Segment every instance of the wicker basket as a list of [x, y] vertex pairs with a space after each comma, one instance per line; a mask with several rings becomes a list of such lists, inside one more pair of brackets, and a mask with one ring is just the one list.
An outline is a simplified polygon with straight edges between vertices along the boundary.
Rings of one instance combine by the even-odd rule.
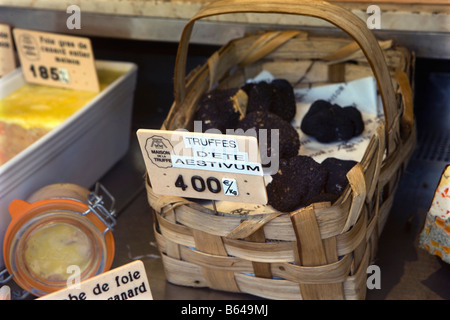
[[[200, 97], [216, 83], [222, 88], [239, 86], [262, 70], [269, 70], [275, 77], [284, 78], [297, 86], [341, 82], [374, 75], [383, 101], [385, 119], [371, 139], [363, 158], [348, 174], [349, 185], [335, 203], [316, 203], [293, 212], [238, 216], [209, 209], [200, 202], [177, 197], [159, 196], [153, 193], [150, 182], [146, 182], [148, 200], [155, 217], [154, 230], [162, 257], [167, 280], [171, 283], [185, 286], [206, 287], [229, 292], [240, 292], [271, 299], [364, 299], [366, 294], [366, 270], [375, 257], [378, 239], [390, 210], [399, 180], [415, 146], [415, 128], [410, 81], [412, 72], [413, 59], [406, 50], [394, 46], [390, 41], [378, 42], [362, 20], [343, 8], [321, 1], [289, 0], [279, 1], [233, 0], [213, 2], [205, 7], [186, 24], [180, 41], [175, 68], [175, 101], [161, 129], [192, 128], [193, 116]], [[212, 15], [245, 12], [272, 13], [305, 15], [325, 19], [348, 33], [351, 38], [315, 37], [299, 31], [278, 31], [249, 35], [230, 42], [212, 55], [204, 65], [194, 70], [186, 77], [185, 71], [189, 38], [195, 21]]]

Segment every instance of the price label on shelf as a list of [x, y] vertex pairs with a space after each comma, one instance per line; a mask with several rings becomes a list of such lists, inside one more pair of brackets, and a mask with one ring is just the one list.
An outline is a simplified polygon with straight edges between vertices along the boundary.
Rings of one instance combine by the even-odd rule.
[[153, 297], [146, 273], [145, 267], [142, 261], [137, 260], [80, 282], [76, 281], [77, 276], [75, 273], [68, 279], [67, 288], [45, 295], [36, 300], [153, 300]]
[[267, 196], [258, 145], [256, 137], [236, 135], [207, 134], [195, 132], [140, 129], [137, 134], [141, 150], [146, 166], [153, 192], [160, 195], [168, 195], [211, 200], [220, 200], [261, 204], [267, 204]]
[[16, 59], [15, 59], [13, 43], [12, 39], [11, 30], [9, 25], [4, 25], [0, 24], [0, 77], [5, 75], [12, 71], [16, 68]]
[[14, 29], [13, 33], [22, 69], [25, 79], [29, 83], [46, 85], [71, 89], [99, 92], [100, 88], [91, 43], [88, 38], [71, 36], [21, 29]]

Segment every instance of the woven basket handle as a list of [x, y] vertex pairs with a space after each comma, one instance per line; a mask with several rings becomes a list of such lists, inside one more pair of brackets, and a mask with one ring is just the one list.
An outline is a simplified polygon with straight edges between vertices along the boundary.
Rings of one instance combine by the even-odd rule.
[[396, 98], [389, 71], [382, 51], [375, 37], [364, 21], [349, 11], [339, 6], [324, 1], [308, 0], [219, 0], [211, 3], [202, 8], [185, 26], [182, 32], [175, 63], [174, 86], [175, 103], [177, 108], [181, 108], [186, 94], [186, 64], [189, 41], [195, 21], [206, 17], [224, 14], [237, 13], [273, 13], [302, 15], [320, 18], [333, 24], [351, 36], [360, 47], [369, 63], [375, 76], [382, 99], [385, 117], [386, 137], [387, 137], [386, 146], [388, 154], [395, 151], [398, 140], [398, 125], [394, 123], [398, 115]]

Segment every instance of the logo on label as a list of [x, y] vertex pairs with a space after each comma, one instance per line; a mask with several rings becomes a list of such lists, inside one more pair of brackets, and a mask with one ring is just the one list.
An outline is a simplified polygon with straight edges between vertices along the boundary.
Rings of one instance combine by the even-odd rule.
[[35, 38], [31, 35], [27, 34], [22, 34], [24, 35], [21, 35], [18, 42], [20, 48], [27, 59], [33, 61], [37, 60], [40, 58], [39, 51], [39, 47], [37, 42]]
[[160, 168], [168, 168], [172, 167], [171, 156], [171, 151], [173, 147], [169, 140], [161, 136], [153, 135], [147, 139], [145, 147], [147, 155], [150, 161], [155, 165]]

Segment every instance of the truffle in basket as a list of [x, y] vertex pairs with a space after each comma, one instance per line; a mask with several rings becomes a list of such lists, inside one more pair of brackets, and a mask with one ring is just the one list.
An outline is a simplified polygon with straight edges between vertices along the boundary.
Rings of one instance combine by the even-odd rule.
[[248, 83], [241, 88], [248, 94], [248, 99], [247, 114], [256, 111], [268, 111], [273, 113], [290, 122], [294, 117], [296, 113], [296, 102], [293, 88], [287, 80], [283, 79], [276, 79], [270, 82], [262, 81], [255, 83]]
[[198, 110], [195, 115], [196, 120], [202, 121], [202, 130], [203, 132], [210, 129], [215, 129], [220, 130], [221, 133], [225, 134], [227, 129], [233, 129], [238, 124], [239, 120], [243, 117], [248, 98], [246, 93], [242, 90], [235, 88], [229, 89], [215, 89], [205, 94], [199, 104]]
[[[235, 129], [242, 129], [244, 133], [251, 129], [255, 129], [256, 136], [259, 142], [261, 156], [265, 154], [269, 157], [281, 159], [292, 157], [298, 155], [300, 145], [300, 141], [298, 132], [290, 123], [273, 113], [266, 111], [256, 111], [247, 114], [239, 123]], [[278, 129], [278, 136], [279, 138], [278, 149], [272, 142], [271, 136], [276, 137], [275, 132], [272, 132], [271, 129]], [[264, 148], [268, 151], [261, 150], [261, 148]], [[263, 133], [266, 136], [262, 136]]]
[[333, 194], [339, 196], [344, 190], [348, 184], [347, 172], [355, 166], [358, 162], [351, 160], [344, 160], [332, 157], [323, 160], [321, 165], [326, 168], [329, 173], [328, 179], [324, 189], [325, 193]]
[[268, 202], [273, 208], [282, 212], [289, 212], [301, 206], [305, 206], [311, 203], [322, 191], [326, 183], [328, 175], [326, 168], [308, 156], [298, 155], [287, 159], [281, 159], [279, 165], [279, 169], [277, 173], [272, 176], [272, 180], [267, 186]]
[[327, 158], [320, 164], [316, 162], [313, 158], [308, 156], [298, 155], [298, 156], [280, 161], [280, 166], [278, 172], [272, 176], [272, 180], [267, 186], [268, 200], [268, 204], [277, 210], [284, 212], [293, 210], [296, 208], [318, 202], [335, 202], [348, 185], [347, 172], [358, 162], [350, 160], [345, 160], [334, 158]]
[[301, 129], [305, 134], [315, 137], [320, 142], [325, 143], [339, 141], [345, 141], [361, 134], [364, 129], [364, 125], [361, 114], [358, 109], [352, 106], [342, 107], [324, 100], [316, 100], [310, 107], [310, 108], [302, 120]]

